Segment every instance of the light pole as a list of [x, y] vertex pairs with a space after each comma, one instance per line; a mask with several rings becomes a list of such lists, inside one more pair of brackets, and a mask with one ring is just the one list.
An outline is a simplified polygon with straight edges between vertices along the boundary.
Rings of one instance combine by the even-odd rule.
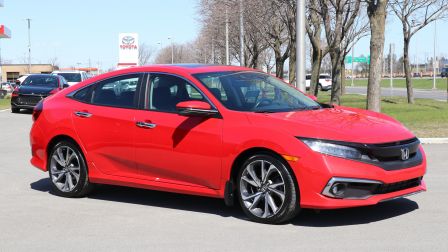
[[228, 8], [226, 4], [225, 15], [225, 38], [226, 56], [226, 65], [228, 65], [230, 64], [229, 57], [229, 25], [228, 12]]
[[244, 25], [243, 6], [243, 0], [240, 0], [239, 3], [239, 12], [240, 30], [240, 66], [244, 66], [245, 65], [244, 54]]
[[305, 75], [305, 65], [306, 63], [305, 48], [305, 2], [304, 0], [296, 0], [296, 11], [297, 15], [296, 20], [296, 54], [297, 52], [296, 59], [296, 87], [303, 92], [306, 92]]
[[171, 64], [174, 64], [174, 47], [173, 42], [171, 37], [168, 37], [168, 40], [171, 41]]
[[30, 31], [30, 24], [31, 20], [30, 18], [28, 18], [24, 20], [27, 20], [28, 32], [28, 73], [31, 73], [31, 48]]
[[433, 89], [436, 89], [436, 34], [437, 30], [436, 21], [434, 21], [434, 30], [433, 47], [434, 45], [433, 52]]

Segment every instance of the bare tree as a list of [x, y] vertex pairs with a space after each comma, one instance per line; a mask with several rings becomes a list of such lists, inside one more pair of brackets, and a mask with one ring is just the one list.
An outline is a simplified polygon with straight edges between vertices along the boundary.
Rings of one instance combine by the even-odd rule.
[[52, 71], [58, 70], [59, 68], [58, 63], [58, 59], [55, 55], [55, 57], [53, 57], [48, 60], [52, 67]]
[[414, 97], [409, 60], [409, 47], [411, 39], [417, 32], [430, 23], [447, 15], [448, 5], [448, 0], [391, 0], [390, 4], [393, 11], [400, 20], [402, 24], [404, 46], [403, 47], [404, 71], [405, 72], [407, 92], [408, 103], [414, 103]]
[[152, 55], [153, 55], [154, 50], [153, 48], [148, 46], [144, 43], [143, 43], [139, 45], [138, 54], [138, 61], [140, 66], [145, 65], [149, 63]]
[[309, 92], [310, 94], [317, 95], [318, 91], [318, 85], [320, 73], [322, 62], [323, 57], [328, 53], [328, 48], [322, 42], [322, 20], [319, 15], [320, 11], [320, 5], [318, 4], [319, 0], [309, 0], [307, 8], [307, 19], [306, 28], [310, 43], [312, 47], [311, 64], [311, 76]]
[[353, 25], [359, 13], [361, 1], [357, 0], [319, 0], [320, 8], [320, 15], [322, 19], [326, 36], [327, 43], [332, 65], [332, 77], [331, 104], [340, 104], [342, 67], [344, 59], [344, 49], [342, 45], [349, 31]]
[[380, 99], [381, 97], [380, 88], [384, 43], [385, 24], [386, 20], [388, 0], [367, 0], [367, 12], [369, 17], [371, 33], [370, 44], [370, 63], [368, 84], [367, 97], [367, 109], [380, 112], [381, 108]]

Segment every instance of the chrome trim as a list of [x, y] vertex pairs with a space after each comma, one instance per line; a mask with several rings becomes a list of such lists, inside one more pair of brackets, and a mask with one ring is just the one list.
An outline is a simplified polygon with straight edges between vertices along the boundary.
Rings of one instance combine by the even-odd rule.
[[398, 196], [397, 196], [390, 198], [384, 199], [378, 202], [385, 202], [393, 200], [400, 198], [402, 198], [410, 196], [417, 194], [418, 194], [425, 191], [426, 190], [423, 189], [410, 193]]
[[142, 128], [147, 128], [152, 129], [156, 127], [157, 125], [152, 123], [140, 122], [136, 122], [136, 126]]
[[[346, 183], [357, 183], [376, 184], [383, 184], [382, 182], [374, 180], [364, 179], [346, 178], [336, 177], [332, 177], [327, 183], [325, 187], [322, 192], [322, 195], [333, 198], [338, 198], [336, 197], [330, 193], [330, 190], [334, 184], [339, 182]], [[370, 197], [369, 195], [368, 197], [358, 198], [343, 198], [346, 199], [366, 199]]]

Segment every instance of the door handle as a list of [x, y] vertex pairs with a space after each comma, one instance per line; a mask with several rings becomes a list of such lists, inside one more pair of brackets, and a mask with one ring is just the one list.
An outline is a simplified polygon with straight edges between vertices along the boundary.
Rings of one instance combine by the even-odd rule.
[[75, 115], [79, 117], [88, 118], [92, 116], [92, 114], [87, 112], [77, 111], [73, 113], [75, 114]]
[[136, 126], [142, 128], [147, 128], [152, 129], [156, 127], [156, 124], [144, 122], [136, 122]]

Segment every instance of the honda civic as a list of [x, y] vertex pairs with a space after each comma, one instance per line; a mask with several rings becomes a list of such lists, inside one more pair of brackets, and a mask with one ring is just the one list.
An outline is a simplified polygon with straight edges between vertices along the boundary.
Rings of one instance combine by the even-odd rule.
[[271, 75], [252, 69], [233, 66], [190, 65], [160, 65], [128, 68], [100, 75], [63, 90], [41, 101], [35, 108], [32, 116], [34, 121], [30, 134], [32, 164], [43, 171], [48, 171], [52, 187], [56, 194], [66, 197], [79, 197], [87, 195], [95, 184], [108, 184], [220, 198], [229, 206], [238, 204], [251, 221], [274, 224], [290, 221], [302, 209], [333, 209], [371, 205], [424, 191], [426, 187], [423, 179], [426, 169], [425, 153], [418, 139], [398, 121], [384, 114], [354, 108], [318, 103], [314, 97], [305, 94]]

